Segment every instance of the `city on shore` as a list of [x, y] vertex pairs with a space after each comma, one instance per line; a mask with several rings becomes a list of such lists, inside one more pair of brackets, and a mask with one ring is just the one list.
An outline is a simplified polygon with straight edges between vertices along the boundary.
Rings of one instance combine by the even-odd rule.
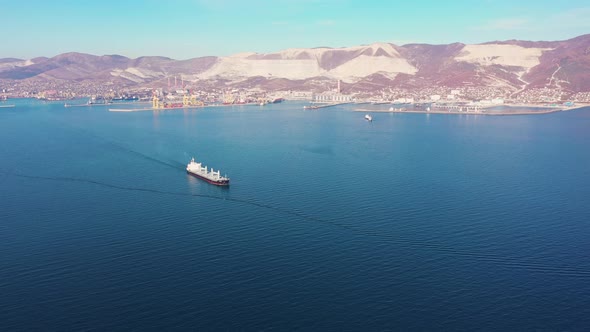
[[191, 105], [224, 104], [249, 104], [268, 103], [279, 100], [300, 100], [318, 103], [335, 104], [347, 103], [400, 104], [432, 103], [442, 105], [471, 105], [475, 107], [485, 107], [507, 105], [540, 106], [557, 107], [573, 107], [577, 105], [590, 103], [590, 92], [582, 92], [572, 93], [561, 89], [541, 88], [533, 88], [516, 92], [510, 89], [495, 87], [454, 87], [436, 86], [412, 89], [393, 87], [382, 88], [371, 92], [354, 90], [354, 85], [342, 88], [340, 81], [336, 80], [322, 89], [308, 90], [280, 90], [268, 91], [258, 88], [223, 88], [207, 85], [200, 87], [198, 83], [186, 82], [157, 87], [138, 87], [128, 88], [101, 82], [42, 82], [36, 83], [14, 80], [0, 80], [0, 102], [15, 98], [33, 98], [49, 101], [67, 101], [77, 99], [87, 99], [86, 104], [104, 104], [128, 101], [152, 103], [156, 97], [161, 108], [170, 105], [179, 105], [188, 99]]

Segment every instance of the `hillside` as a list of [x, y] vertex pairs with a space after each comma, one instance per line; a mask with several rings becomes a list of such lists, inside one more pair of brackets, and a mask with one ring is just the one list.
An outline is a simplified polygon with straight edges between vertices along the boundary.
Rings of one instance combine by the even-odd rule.
[[555, 88], [573, 92], [590, 91], [590, 35], [584, 35], [569, 40], [541, 42], [510, 40], [471, 45], [456, 43], [445, 45], [411, 44], [400, 46], [387, 43], [382, 43], [342, 48], [331, 48], [289, 49], [269, 54], [243, 53], [225, 57], [212, 56], [181, 60], [152, 56], [133, 59], [118, 55], [97, 56], [79, 53], [66, 53], [50, 58], [40, 57], [28, 60], [8, 58], [0, 60], [0, 79], [10, 80], [114, 82], [126, 86], [141, 86], [164, 81], [171, 77], [175, 77], [194, 82], [223, 82], [245, 87], [259, 87], [269, 89], [280, 89], [298, 88], [314, 85], [313, 81], [340, 80], [348, 86], [365, 87], [369, 89], [387, 86], [411, 88], [436, 85], [449, 87], [478, 86], [500, 87], [516, 91], [531, 88]]

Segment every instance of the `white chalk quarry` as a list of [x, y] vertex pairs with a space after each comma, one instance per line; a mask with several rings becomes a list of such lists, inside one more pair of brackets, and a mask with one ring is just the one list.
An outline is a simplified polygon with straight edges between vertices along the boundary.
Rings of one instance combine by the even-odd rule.
[[[320, 76], [325, 76], [346, 81], [354, 81], [378, 72], [393, 74], [402, 73], [413, 74], [418, 70], [401, 56], [392, 44], [382, 43], [377, 43], [366, 46], [360, 46], [345, 48], [336, 48], [288, 49], [272, 54], [265, 54], [261, 55], [249, 53], [243, 53], [227, 57], [220, 58], [214, 66], [199, 75], [203, 79], [211, 78], [216, 76], [233, 79], [256, 76], [273, 77], [292, 79], [305, 79]], [[349, 52], [353, 58], [341, 64], [325, 69], [320, 65], [320, 60], [330, 53], [339, 51]]]
[[547, 48], [527, 48], [515, 45], [493, 44], [483, 44], [479, 45], [466, 45], [459, 56], [454, 59], [457, 61], [461, 61], [478, 64], [486, 66], [493, 65], [498, 65], [522, 67], [527, 71], [540, 63], [540, 58], [544, 51], [551, 50]]

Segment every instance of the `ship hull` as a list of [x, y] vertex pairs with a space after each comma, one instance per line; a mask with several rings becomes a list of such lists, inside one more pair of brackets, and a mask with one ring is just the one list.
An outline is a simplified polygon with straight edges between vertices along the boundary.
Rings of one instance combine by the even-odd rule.
[[187, 170], [187, 173], [195, 177], [205, 181], [211, 184], [219, 186], [229, 186], [229, 181], [227, 180], [219, 181], [215, 181], [207, 178], [200, 175]]

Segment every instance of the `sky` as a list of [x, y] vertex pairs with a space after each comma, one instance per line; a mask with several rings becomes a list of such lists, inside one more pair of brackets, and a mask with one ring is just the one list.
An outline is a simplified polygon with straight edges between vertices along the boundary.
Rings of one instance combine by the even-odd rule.
[[384, 42], [400, 45], [411, 43], [443, 44], [457, 42], [468, 44], [510, 39], [533, 40], [563, 40], [590, 33], [590, 5], [589, 1], [565, 0], [471, 0], [448, 1], [434, 0], [379, 1], [375, 0], [160, 0], [108, 0], [94, 1], [38, 0], [30, 1], [0, 0], [0, 29], [2, 37], [0, 58], [12, 57], [26, 59], [42, 56], [50, 57], [67, 52], [80, 52], [98, 55], [117, 54], [133, 58], [141, 56], [156, 55], [184, 59], [210, 55], [223, 56], [244, 52], [270, 53], [289, 48], [342, 47]]

